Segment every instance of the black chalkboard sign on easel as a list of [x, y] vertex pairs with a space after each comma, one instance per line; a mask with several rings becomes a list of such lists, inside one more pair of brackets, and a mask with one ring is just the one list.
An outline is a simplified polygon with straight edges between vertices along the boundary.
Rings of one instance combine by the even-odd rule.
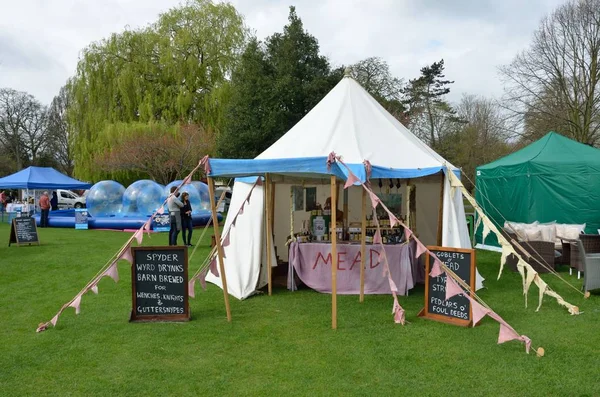
[[189, 321], [190, 315], [188, 296], [188, 267], [187, 246], [165, 246], [163, 247], [131, 247], [133, 260], [132, 269], [132, 309], [130, 321]]
[[[472, 314], [470, 301], [465, 296], [457, 295], [447, 300], [445, 299], [446, 293], [446, 273], [436, 277], [429, 276], [433, 263], [433, 258], [427, 254], [426, 265], [425, 294], [425, 306], [419, 316], [447, 323], [463, 326], [469, 326], [472, 322]], [[426, 247], [443, 263], [461, 279], [470, 286], [471, 291], [475, 291], [475, 250], [471, 249], [463, 249], [434, 246]]]
[[30, 245], [35, 244], [40, 245], [36, 222], [34, 218], [30, 217], [17, 217], [12, 220], [9, 241], [9, 246], [15, 242], [18, 246], [26, 244]]

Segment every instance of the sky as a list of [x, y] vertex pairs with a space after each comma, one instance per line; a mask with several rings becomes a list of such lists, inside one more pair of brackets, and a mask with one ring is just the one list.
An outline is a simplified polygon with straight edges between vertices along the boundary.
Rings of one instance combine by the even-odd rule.
[[[387, 61], [394, 76], [407, 80], [418, 76], [420, 68], [443, 58], [446, 66], [446, 77], [454, 82], [449, 99], [457, 102], [464, 93], [499, 98], [504, 88], [498, 73], [499, 66], [509, 63], [517, 53], [527, 48], [542, 18], [566, 0], [258, 0], [232, 0], [231, 2], [244, 17], [248, 27], [261, 39], [281, 30], [286, 23], [290, 5], [294, 5], [307, 30], [319, 41], [321, 53], [327, 56], [334, 66], [351, 64], [368, 57], [377, 56]], [[45, 104], [49, 104], [60, 88], [75, 71], [81, 50], [91, 43], [127, 28], [142, 27], [156, 20], [159, 14], [180, 4], [181, 0], [0, 0], [0, 86], [28, 92]]]

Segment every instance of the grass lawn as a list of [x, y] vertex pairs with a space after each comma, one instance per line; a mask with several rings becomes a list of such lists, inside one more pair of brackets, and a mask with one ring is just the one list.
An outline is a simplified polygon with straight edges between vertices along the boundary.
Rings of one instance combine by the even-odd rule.
[[[400, 299], [410, 324], [403, 327], [392, 322], [392, 296], [368, 296], [362, 305], [356, 296], [338, 297], [338, 331], [330, 330], [330, 296], [305, 289], [293, 293], [277, 288], [272, 297], [258, 296], [242, 301], [231, 298], [233, 322], [227, 324], [221, 290], [209, 284], [207, 292], [197, 286], [196, 299], [191, 299], [192, 322], [186, 323], [128, 323], [131, 306], [130, 270], [124, 261], [119, 266], [120, 282], [106, 278], [99, 284], [100, 295], [85, 294], [78, 317], [70, 307], [60, 318], [57, 327], [38, 334], [35, 330], [39, 322], [48, 321], [64, 303], [71, 299], [125, 241], [130, 234], [108, 231], [80, 231], [60, 229], [39, 229], [41, 246], [8, 247], [9, 225], [0, 223], [0, 336], [0, 395], [19, 395], [347, 395], [600, 395], [600, 297], [597, 293], [588, 300], [549, 276], [543, 278], [568, 301], [581, 307], [583, 315], [573, 316], [546, 296], [541, 311], [536, 313], [537, 287], [531, 286], [529, 308], [524, 308], [520, 276], [507, 271], [498, 282], [496, 278], [500, 254], [478, 251], [478, 266], [487, 286], [479, 295], [520, 333], [531, 337], [534, 347], [544, 346], [546, 357], [525, 354], [522, 343], [512, 342], [497, 346], [498, 324], [487, 317], [479, 327], [466, 329], [416, 317], [424, 302], [422, 285]], [[189, 264], [192, 275], [208, 251], [208, 237]], [[144, 240], [144, 245], [167, 245], [165, 233]], [[564, 276], [580, 288], [581, 283], [564, 271]]]

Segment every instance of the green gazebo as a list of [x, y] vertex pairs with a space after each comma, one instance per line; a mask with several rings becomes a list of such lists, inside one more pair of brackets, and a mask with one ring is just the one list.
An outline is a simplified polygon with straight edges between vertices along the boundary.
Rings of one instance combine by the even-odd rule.
[[[554, 132], [550, 132], [541, 139], [518, 151], [476, 169], [476, 200], [488, 216], [498, 225], [503, 226], [505, 220], [528, 223], [536, 221], [575, 224], [586, 224], [586, 233], [597, 234], [600, 227], [600, 150], [572, 140]], [[485, 245], [497, 245], [495, 237], [491, 233], [486, 239]], [[482, 243], [481, 228], [476, 235], [477, 242]]]

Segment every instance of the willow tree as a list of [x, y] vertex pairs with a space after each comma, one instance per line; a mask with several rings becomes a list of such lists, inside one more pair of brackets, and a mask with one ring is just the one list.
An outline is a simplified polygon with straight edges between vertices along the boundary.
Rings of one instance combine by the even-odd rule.
[[189, 0], [188, 2], [161, 15], [157, 22], [139, 30], [127, 30], [95, 43], [84, 49], [74, 77], [69, 88], [73, 94], [68, 113], [69, 122], [73, 135], [75, 166], [75, 175], [81, 178], [95, 180], [105, 176], [102, 170], [95, 166], [95, 158], [109, 150], [112, 139], [101, 139], [111, 128], [111, 124], [124, 123], [118, 130], [127, 130], [126, 123], [146, 123], [159, 122], [171, 125], [178, 123], [190, 123], [199, 124], [213, 130], [218, 130], [222, 119], [220, 108], [229, 95], [228, 78], [239, 57], [245, 43], [247, 31], [242, 17], [232, 5], [224, 3], [213, 4], [210, 0]]

